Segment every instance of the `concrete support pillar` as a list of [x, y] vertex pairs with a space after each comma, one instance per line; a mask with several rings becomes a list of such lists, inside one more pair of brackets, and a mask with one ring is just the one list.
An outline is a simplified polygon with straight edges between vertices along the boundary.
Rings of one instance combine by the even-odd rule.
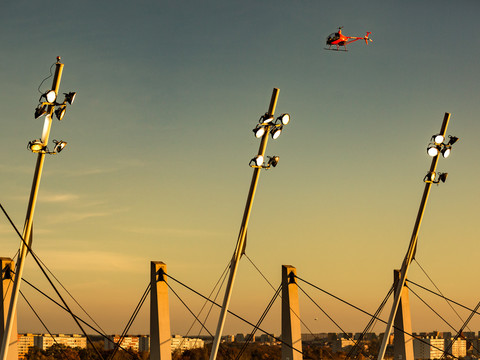
[[[394, 360], [414, 360], [413, 339], [411, 336], [404, 333], [412, 334], [411, 318], [408, 289], [406, 286], [403, 286], [401, 291], [400, 301], [394, 322]], [[394, 282], [400, 281], [400, 270], [394, 270]]]
[[170, 323], [167, 278], [166, 276], [167, 268], [165, 263], [157, 261], [152, 261], [151, 266], [150, 321], [150, 360], [171, 360], [171, 340]]
[[300, 317], [298, 295], [298, 289], [296, 281], [296, 268], [289, 265], [282, 265], [282, 342], [282, 360], [302, 360], [302, 349], [301, 334]]
[[[8, 308], [11, 300], [14, 277], [14, 269], [15, 265], [12, 259], [0, 257], [1, 280], [0, 284], [1, 288], [1, 293], [3, 294], [2, 305], [0, 308], [0, 322], [2, 326], [0, 328], [0, 343], [3, 342], [3, 338], [5, 333]], [[10, 336], [10, 340], [8, 343], [8, 347], [7, 360], [18, 360], [18, 346], [17, 323], [17, 317], [15, 312]]]

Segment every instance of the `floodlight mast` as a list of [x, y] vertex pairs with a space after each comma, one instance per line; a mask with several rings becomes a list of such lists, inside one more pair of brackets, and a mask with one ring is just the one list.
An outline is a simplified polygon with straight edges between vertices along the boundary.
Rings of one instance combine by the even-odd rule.
[[[401, 267], [399, 280], [394, 284], [395, 288], [393, 304], [381, 345], [378, 355], [377, 360], [383, 360], [387, 345], [389, 336], [393, 326], [393, 322], [397, 313], [401, 297], [402, 290], [405, 285], [408, 271], [411, 263], [414, 259], [417, 245], [418, 235], [431, 187], [433, 183], [432, 181], [426, 181], [424, 191], [419, 209], [413, 231], [407, 252]], [[442, 135], [444, 139], [446, 133], [451, 113], [445, 113], [441, 129], [439, 135]], [[439, 151], [433, 158], [430, 168], [430, 174], [435, 174], [436, 169], [440, 155], [441, 155]]]
[[[33, 219], [40, 183], [46, 152], [41, 150], [38, 154], [36, 165], [25, 222], [22, 235], [23, 241], [21, 245], [18, 259], [15, 271], [15, 276], [12, 290], [12, 294], [8, 310], [4, 333], [1, 346], [0, 359], [6, 360], [8, 351], [9, 341], [11, 335], [13, 320], [15, 316], [17, 303], [25, 260], [28, 251], [32, 243], [32, 233]], [[42, 133], [41, 141], [45, 147], [48, 141], [55, 106], [53, 103], [48, 105], [44, 126]], [[58, 95], [59, 88], [64, 65], [60, 61], [60, 57], [57, 57], [56, 67], [52, 86], [52, 90]]]
[[[234, 281], [236, 276], [239, 260], [244, 252], [247, 229], [252, 207], [253, 201], [257, 186], [262, 166], [256, 166], [254, 169], [243, 217], [234, 254], [231, 261], [228, 281], [220, 315], [214, 339], [210, 356], [210, 360], [216, 360], [217, 355], [230, 300]], [[262, 156], [264, 159], [269, 134], [271, 121], [266, 126], [266, 131], [263, 133], [258, 153], [258, 156]], [[278, 96], [280, 90], [277, 88], [273, 89], [269, 110], [264, 116], [273, 118]]]

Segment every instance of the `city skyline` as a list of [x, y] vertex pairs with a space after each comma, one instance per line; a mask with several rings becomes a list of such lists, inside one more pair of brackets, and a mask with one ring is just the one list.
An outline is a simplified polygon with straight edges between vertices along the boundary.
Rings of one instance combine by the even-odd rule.
[[[77, 97], [61, 122], [53, 121], [51, 138], [69, 142], [63, 153], [46, 159], [35, 216], [33, 249], [107, 333], [121, 332], [149, 282], [149, 261], [165, 261], [169, 274], [207, 296], [225, 268], [234, 250], [252, 172], [248, 164], [260, 145], [251, 131], [267, 108], [273, 87], [280, 88], [276, 114], [289, 113], [292, 119], [278, 140], [269, 140], [266, 154], [280, 156], [278, 167], [261, 173], [248, 233], [247, 255], [275, 287], [279, 285], [281, 264], [295, 265], [299, 276], [373, 314], [393, 282], [393, 269], [400, 267], [409, 242], [430, 161], [425, 151], [431, 136], [439, 131], [445, 111], [452, 114], [447, 133], [461, 138], [448, 159], [439, 159], [438, 171], [450, 173], [447, 182], [433, 187], [420, 232], [417, 260], [447, 297], [473, 308], [479, 296], [472, 281], [478, 250], [475, 212], [480, 193], [474, 182], [480, 173], [475, 136], [480, 128], [477, 118], [479, 89], [477, 24], [474, 17], [480, 7], [475, 1], [456, 5], [447, 1], [394, 3], [376, 0], [367, 4], [345, 1], [341, 12], [337, 4], [306, 1], [222, 2], [118, 2], [115, 7], [90, 1], [58, 5], [51, 1], [26, 6], [22, 1], [3, 4], [0, 16], [4, 36], [1, 69], [3, 124], [0, 161], [2, 193], [0, 200], [20, 230], [23, 225], [36, 156], [26, 150], [27, 142], [40, 136], [43, 122], [32, 117], [40, 95], [37, 89], [59, 55], [65, 66], [59, 93], [77, 91]], [[274, 292], [246, 258], [242, 258], [230, 309], [256, 323]], [[362, 331], [369, 318], [305, 287], [318, 303], [348, 331]], [[54, 332], [77, 332], [74, 322], [22, 283], [22, 290]], [[373, 43], [353, 43], [345, 53], [324, 50], [326, 36], [341, 26], [347, 35], [363, 36], [369, 30]], [[447, 326], [411, 294], [413, 329], [434, 328], [448, 330]], [[301, 317], [312, 331], [336, 328], [305, 296], [300, 303]], [[185, 333], [194, 319], [170, 292], [172, 333]], [[3, 257], [14, 256], [20, 241], [4, 217], [1, 226]], [[19, 331], [42, 328], [23, 300], [19, 299]], [[30, 256], [23, 276], [50, 293]], [[148, 302], [132, 327], [132, 333], [148, 333]], [[280, 311], [276, 303], [263, 327], [279, 334]], [[460, 321], [444, 302], [428, 297], [458, 328]], [[197, 312], [203, 301], [170, 282]], [[408, 278], [424, 285], [431, 285], [415, 262]], [[228, 316], [225, 330], [249, 328]], [[213, 311], [208, 328], [214, 333], [218, 312]], [[480, 328], [480, 322], [474, 318], [470, 328]], [[41, 86], [42, 92], [50, 86], [51, 78]], [[381, 323], [373, 331], [384, 332]], [[469, 311], [457, 310], [466, 318]]]

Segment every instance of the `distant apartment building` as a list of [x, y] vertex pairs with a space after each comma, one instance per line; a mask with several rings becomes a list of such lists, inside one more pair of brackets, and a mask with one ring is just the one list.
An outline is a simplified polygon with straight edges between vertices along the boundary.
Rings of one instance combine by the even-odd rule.
[[336, 353], [349, 350], [351, 347], [355, 345], [355, 341], [351, 339], [341, 338], [339, 338], [339, 339], [331, 341], [331, 346], [332, 352]]
[[140, 335], [139, 338], [139, 351], [142, 352], [149, 352], [150, 350], [150, 336], [148, 335]]
[[453, 337], [449, 339], [444, 339], [444, 349], [448, 349], [447, 354], [457, 358], [461, 357], [465, 357], [467, 353], [467, 340], [458, 338], [456, 341]]
[[[131, 349], [135, 351], [146, 352], [150, 352], [150, 336], [146, 335], [137, 335], [135, 336], [125, 336], [121, 342], [120, 346], [125, 349]], [[187, 338], [180, 335], [173, 335], [171, 339], [171, 352], [178, 350], [182, 352], [186, 350], [197, 348], [204, 348], [204, 340], [196, 338]], [[104, 344], [104, 350], [113, 350], [115, 346], [120, 340], [120, 335], [110, 335]]]
[[224, 342], [231, 343], [235, 341], [235, 336], [233, 335], [226, 335], [222, 336], [222, 342]]
[[171, 346], [172, 352], [177, 351], [184, 352], [185, 350], [189, 350], [197, 348], [203, 348], [204, 346], [204, 340], [197, 338], [189, 338], [183, 337], [180, 335], [174, 335], [171, 339]]
[[464, 331], [463, 333], [462, 331], [462, 335], [461, 337], [463, 338], [472, 340], [475, 339], [476, 333], [473, 331]]
[[[277, 340], [275, 339], [275, 335], [266, 334], [262, 334], [258, 337], [257, 337], [256, 341], [261, 343], [264, 344], [272, 345], [277, 343]], [[303, 339], [303, 333], [302, 335], [302, 341]]]
[[454, 338], [448, 337], [451, 333], [445, 332], [442, 334], [437, 333], [423, 336], [421, 339], [414, 339], [414, 355], [415, 359], [423, 359], [427, 360], [432, 359], [440, 359], [443, 355], [446, 350], [449, 355], [457, 358], [461, 357], [465, 357], [467, 353], [467, 341], [464, 339], [460, 339], [454, 340]]
[[420, 339], [414, 338], [413, 346], [414, 350], [414, 358], [417, 359], [427, 360], [432, 359], [439, 359], [442, 357], [444, 349], [444, 339], [437, 337], [431, 337], [427, 336]]
[[18, 357], [20, 360], [25, 358], [26, 353], [27, 354], [30, 349], [34, 347], [34, 339], [35, 335], [30, 333], [26, 333], [24, 334], [18, 334], [18, 338], [17, 336], [18, 341], [17, 346], [18, 344]]
[[240, 343], [244, 342], [246, 341], [246, 337], [245, 334], [241, 333], [239, 333], [235, 335], [234, 340], [235, 342]]
[[120, 335], [110, 335], [106, 337], [109, 339], [104, 341], [104, 349], [107, 350], [111, 350], [115, 349], [116, 345], [120, 342], [120, 346], [120, 347], [124, 349], [131, 349], [138, 352], [139, 350], [140, 340], [140, 336], [126, 336], [122, 339], [121, 343], [120, 341], [121, 337]]
[[34, 335], [34, 346], [40, 349], [45, 350], [55, 344], [63, 345], [74, 348], [77, 347], [83, 349], [87, 347], [87, 341], [85, 335], [73, 334], [70, 335], [66, 334], [43, 334], [39, 335]]

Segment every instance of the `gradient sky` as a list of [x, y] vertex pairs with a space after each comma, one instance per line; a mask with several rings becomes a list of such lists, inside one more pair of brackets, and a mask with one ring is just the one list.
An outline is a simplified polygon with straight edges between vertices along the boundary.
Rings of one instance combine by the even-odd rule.
[[[273, 87], [280, 88], [276, 114], [289, 112], [293, 118], [278, 140], [269, 140], [267, 154], [282, 158], [274, 170], [262, 171], [249, 227], [247, 255], [275, 287], [280, 283], [282, 263], [296, 266], [298, 275], [373, 314], [391, 285], [393, 269], [400, 267], [409, 242], [431, 160], [425, 150], [431, 136], [438, 132], [445, 112], [453, 113], [447, 133], [461, 137], [449, 159], [441, 159], [437, 170], [450, 173], [447, 183], [433, 187], [420, 233], [417, 260], [445, 295], [473, 308], [480, 298], [476, 275], [478, 256], [479, 149], [475, 139], [480, 130], [479, 7], [478, 1], [321, 1], [315, 0], [235, 1], [123, 1], [3, 1], [0, 7], [2, 140], [0, 144], [0, 201], [21, 230], [24, 220], [36, 157], [25, 148], [28, 141], [40, 137], [44, 121], [32, 118], [40, 93], [36, 90], [59, 55], [65, 65], [60, 92], [79, 92], [62, 122], [54, 121], [50, 138], [69, 142], [63, 153], [47, 158], [35, 215], [34, 250], [107, 333], [121, 333], [148, 283], [150, 260], [165, 261], [169, 274], [208, 295], [233, 254], [252, 172], [247, 163], [257, 153], [259, 142], [250, 131], [267, 109]], [[274, 292], [246, 258], [242, 259], [230, 309], [256, 323]], [[346, 331], [362, 331], [369, 319], [310, 288], [303, 287]], [[79, 332], [72, 321], [23, 283], [22, 290], [53, 332]], [[356, 42], [345, 52], [324, 51], [325, 37], [342, 25], [346, 35], [362, 36], [371, 30], [372, 45]], [[414, 331], [451, 330], [411, 294]], [[340, 331], [303, 295], [300, 310], [309, 332]], [[171, 332], [185, 333], [193, 320], [179, 301], [171, 295]], [[0, 223], [2, 256], [14, 256], [20, 242], [5, 218]], [[19, 332], [45, 332], [21, 298], [19, 302]], [[52, 295], [30, 256], [23, 276]], [[458, 328], [461, 322], [443, 302], [419, 293]], [[129, 333], [149, 333], [147, 302]], [[276, 305], [262, 327], [279, 334], [280, 311]], [[196, 313], [203, 302], [172, 282], [179, 294]], [[248, 326], [228, 317], [225, 333], [248, 332]], [[433, 288], [415, 262], [408, 278]], [[214, 333], [218, 314], [213, 312], [208, 327]], [[480, 321], [474, 320], [469, 328], [479, 330]], [[51, 78], [42, 85], [42, 92], [50, 88]]]

